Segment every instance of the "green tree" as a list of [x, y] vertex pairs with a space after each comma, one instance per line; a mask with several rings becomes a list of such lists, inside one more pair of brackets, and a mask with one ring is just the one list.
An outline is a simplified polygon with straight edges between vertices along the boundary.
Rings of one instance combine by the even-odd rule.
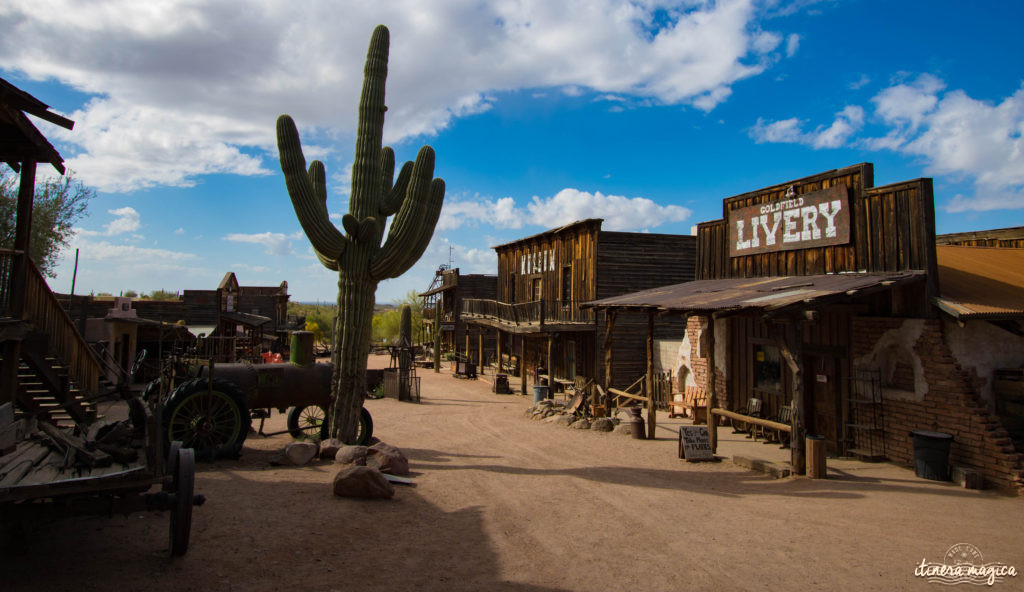
[[[76, 179], [69, 170], [64, 176], [46, 179], [36, 184], [33, 203], [32, 223], [29, 247], [29, 255], [44, 276], [54, 277], [57, 257], [62, 249], [68, 246], [72, 237], [74, 224], [86, 215], [88, 202], [95, 197], [95, 191]], [[13, 248], [16, 229], [16, 219], [19, 185], [19, 176], [6, 167], [0, 167], [0, 248]]]
[[138, 297], [138, 293], [134, 290], [127, 290], [123, 292], [123, 296], [126, 297], [132, 298], [136, 298]]

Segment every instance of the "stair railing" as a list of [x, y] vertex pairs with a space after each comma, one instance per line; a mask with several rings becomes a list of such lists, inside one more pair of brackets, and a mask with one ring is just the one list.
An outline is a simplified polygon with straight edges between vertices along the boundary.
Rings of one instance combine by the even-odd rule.
[[[37, 330], [49, 336], [49, 347], [64, 363], [71, 378], [85, 397], [99, 392], [99, 379], [103, 372], [100, 361], [84, 339], [49, 287], [44, 278], [32, 260], [22, 252], [0, 249], [0, 303], [6, 315], [32, 322]], [[15, 293], [19, 288], [19, 284], [23, 286], [23, 296], [16, 298]], [[13, 306], [14, 299], [18, 301], [17, 306]]]

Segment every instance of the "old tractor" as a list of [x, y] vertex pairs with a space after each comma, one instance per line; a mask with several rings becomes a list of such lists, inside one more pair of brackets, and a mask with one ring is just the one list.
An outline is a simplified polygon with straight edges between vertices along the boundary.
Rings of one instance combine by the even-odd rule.
[[[237, 458], [243, 443], [249, 434], [253, 418], [262, 420], [258, 432], [264, 436], [277, 435], [263, 433], [263, 423], [274, 408], [287, 415], [287, 432], [296, 438], [326, 438], [328, 433], [327, 410], [330, 404], [330, 390], [333, 367], [331, 363], [314, 363], [312, 333], [298, 330], [292, 334], [290, 359], [283, 363], [222, 363], [186, 357], [175, 357], [165, 364], [160, 377], [147, 385], [143, 398], [164, 404], [162, 416], [166, 442], [181, 441], [185, 447], [194, 448], [198, 459]], [[372, 436], [373, 425], [370, 413], [364, 407], [361, 411], [356, 444], [366, 445]], [[380, 371], [367, 372], [368, 390], [372, 392], [381, 380]]]

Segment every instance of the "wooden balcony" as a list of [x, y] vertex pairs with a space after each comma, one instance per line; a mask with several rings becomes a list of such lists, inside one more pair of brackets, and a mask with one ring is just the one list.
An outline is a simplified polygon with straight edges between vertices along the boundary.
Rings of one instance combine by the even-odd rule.
[[513, 333], [581, 332], [596, 331], [595, 313], [592, 309], [580, 310], [578, 301], [543, 300], [514, 304], [482, 299], [464, 299], [462, 303], [461, 318], [468, 322], [490, 326]]

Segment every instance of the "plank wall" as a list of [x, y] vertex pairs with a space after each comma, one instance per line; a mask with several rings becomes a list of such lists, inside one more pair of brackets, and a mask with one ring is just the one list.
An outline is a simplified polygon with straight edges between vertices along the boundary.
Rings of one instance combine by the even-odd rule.
[[[698, 224], [698, 248], [697, 279], [714, 279], [742, 277], [792, 276], [847, 272], [891, 272], [909, 270], [924, 270], [929, 272], [929, 292], [935, 293], [937, 278], [934, 245], [934, 209], [931, 179], [921, 179], [873, 188], [873, 166], [866, 163], [747, 193], [723, 201], [723, 219]], [[798, 195], [837, 185], [846, 185], [851, 209], [851, 243], [843, 245], [729, 257], [727, 218], [730, 211], [744, 207], [783, 199], [790, 185]]]

